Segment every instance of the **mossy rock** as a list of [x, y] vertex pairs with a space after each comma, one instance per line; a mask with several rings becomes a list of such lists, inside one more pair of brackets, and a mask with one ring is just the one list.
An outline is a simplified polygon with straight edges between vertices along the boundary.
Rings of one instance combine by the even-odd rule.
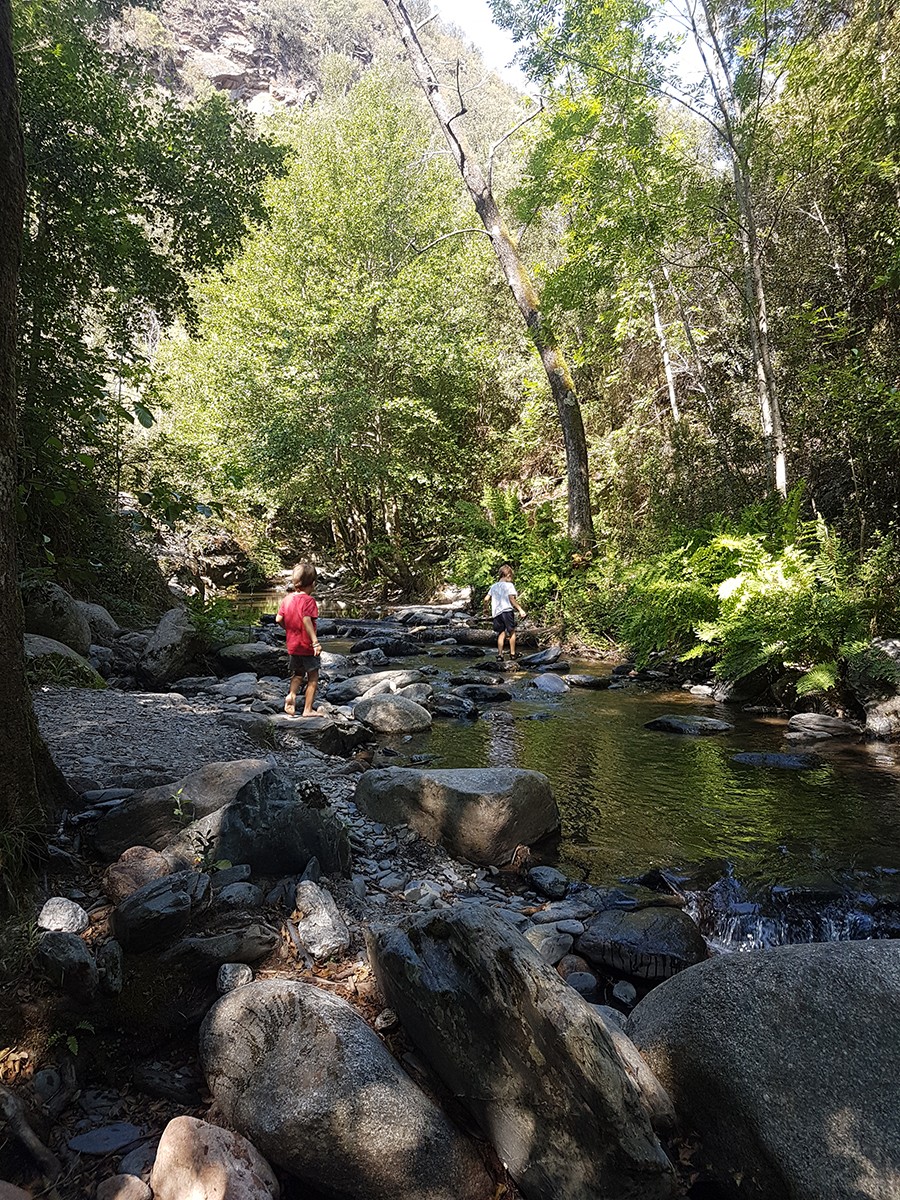
[[29, 633], [24, 636], [24, 645], [27, 678], [32, 687], [43, 685], [84, 688], [99, 690], [106, 687], [105, 681], [87, 660], [69, 647], [48, 637]]

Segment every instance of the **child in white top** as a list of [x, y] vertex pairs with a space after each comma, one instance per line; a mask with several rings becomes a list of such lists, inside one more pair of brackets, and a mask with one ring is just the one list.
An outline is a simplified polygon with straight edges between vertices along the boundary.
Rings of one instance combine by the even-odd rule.
[[509, 638], [510, 658], [516, 659], [516, 611], [523, 620], [527, 615], [518, 602], [516, 589], [513, 581], [514, 575], [512, 568], [507, 563], [500, 568], [498, 580], [491, 586], [485, 598], [485, 607], [490, 599], [494, 630], [498, 635], [498, 656], [502, 657], [507, 636]]

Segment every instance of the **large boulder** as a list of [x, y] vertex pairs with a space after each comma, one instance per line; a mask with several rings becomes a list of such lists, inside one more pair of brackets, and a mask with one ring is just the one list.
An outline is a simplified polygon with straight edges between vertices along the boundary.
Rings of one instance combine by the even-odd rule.
[[26, 632], [55, 640], [69, 647], [81, 656], [87, 655], [92, 641], [90, 623], [75, 600], [60, 585], [47, 581], [30, 581], [22, 586], [22, 596]]
[[194, 626], [187, 611], [181, 608], [174, 608], [164, 614], [141, 656], [138, 666], [140, 677], [152, 686], [162, 687], [189, 673], [188, 669], [202, 649], [201, 635]]
[[374, 1200], [487, 1200], [493, 1188], [471, 1147], [401, 1069], [375, 1034], [346, 1002], [308, 984], [283, 980], [250, 983], [224, 995], [207, 1015], [200, 1030], [200, 1055], [210, 1089], [224, 1119], [258, 1147], [265, 1157], [326, 1197]]
[[180, 833], [188, 823], [215, 811], [234, 800], [242, 788], [251, 780], [271, 770], [271, 763], [264, 759], [245, 759], [207, 765], [172, 784], [155, 787], [136, 793], [117, 806], [105, 811], [88, 833], [98, 854], [109, 861], [116, 858], [125, 850], [138, 844], [159, 850]]
[[267, 675], [278, 675], [287, 678], [288, 670], [288, 657], [285, 649], [265, 642], [254, 642], [223, 646], [217, 650], [217, 657], [223, 668], [230, 674], [237, 672], [253, 672], [260, 676]]
[[[279, 744], [287, 746], [310, 746], [324, 754], [333, 755], [347, 755], [353, 748], [370, 739], [370, 733], [360, 723], [344, 718], [340, 715], [318, 714], [313, 717], [291, 716], [282, 712], [263, 718], [270, 735], [277, 732]], [[232, 714], [243, 717], [252, 716], [257, 714]]]
[[671, 1096], [681, 1117], [694, 1127], [727, 1195], [758, 1200], [858, 1200], [864, 1197], [895, 1200], [900, 1196], [900, 1156], [897, 1133], [900, 1045], [895, 1020], [900, 1002], [900, 941], [796, 945], [718, 957], [682, 973], [649, 994], [632, 1013], [627, 1030]]
[[385, 927], [368, 932], [369, 952], [382, 992], [420, 1053], [448, 1089], [472, 1114], [527, 1200], [653, 1200], [674, 1195], [673, 1171], [652, 1130], [638, 1088], [623, 1067], [607, 1031], [590, 1008], [507, 922], [494, 912], [458, 907], [413, 919], [402, 928]]
[[377, 733], [400, 734], [420, 732], [430, 728], [432, 724], [431, 714], [417, 702], [404, 696], [389, 695], [364, 698], [355, 705], [354, 715]]
[[252, 1144], [240, 1135], [184, 1114], [170, 1121], [160, 1139], [150, 1180], [154, 1200], [278, 1200], [280, 1188], [268, 1164]]
[[172, 865], [186, 865], [194, 861], [200, 852], [204, 857], [249, 865], [252, 872], [274, 876], [301, 873], [312, 858], [316, 858], [327, 874], [347, 874], [350, 866], [350, 848], [346, 828], [327, 807], [319, 785], [309, 781], [297, 782], [282, 770], [267, 765], [266, 770], [250, 778], [224, 805], [192, 822], [167, 843], [165, 855]]
[[383, 694], [393, 692], [411, 684], [423, 682], [424, 678], [419, 671], [389, 670], [355, 676], [329, 686], [327, 694], [329, 702], [338, 705], [349, 703], [368, 694]]
[[105, 681], [87, 660], [69, 646], [55, 639], [36, 634], [26, 633], [24, 637], [24, 652], [27, 670], [33, 681], [43, 683], [57, 683], [101, 689], [106, 687]]
[[457, 858], [499, 866], [508, 862], [519, 845], [532, 845], [559, 829], [559, 811], [546, 776], [534, 771], [505, 768], [422, 770], [395, 768], [367, 771], [357, 785], [356, 802], [359, 808], [377, 821], [393, 824], [406, 823], [428, 841], [442, 844]]
[[618, 908], [611, 908], [597, 914], [578, 939], [577, 951], [595, 965], [636, 978], [657, 981], [667, 979], [684, 968], [703, 961], [708, 955], [708, 949], [697, 924], [679, 908], [654, 906], [628, 911]]
[[92, 645], [111, 648], [121, 631], [117, 623], [105, 607], [100, 605], [81, 601], [75, 601], [76, 606], [88, 621]]

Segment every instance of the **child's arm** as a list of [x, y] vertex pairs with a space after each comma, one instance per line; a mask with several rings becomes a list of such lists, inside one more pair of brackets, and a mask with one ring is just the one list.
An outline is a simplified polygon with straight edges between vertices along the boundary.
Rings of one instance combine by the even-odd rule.
[[283, 626], [284, 624], [284, 618], [283, 611], [279, 610], [275, 618], [276, 624]]
[[514, 592], [510, 594], [510, 601], [520, 617], [525, 620], [527, 613], [522, 608], [519, 603], [517, 593]]
[[318, 654], [321, 649], [321, 645], [318, 640], [313, 620], [305, 614], [302, 619], [304, 627], [312, 643], [314, 653]]

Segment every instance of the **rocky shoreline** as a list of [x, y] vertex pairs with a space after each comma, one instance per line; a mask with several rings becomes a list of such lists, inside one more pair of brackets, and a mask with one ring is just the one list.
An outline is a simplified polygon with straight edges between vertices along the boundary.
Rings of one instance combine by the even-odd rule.
[[[468, 720], [482, 704], [503, 703], [504, 671], [483, 657], [484, 632], [450, 609], [400, 611], [390, 624], [344, 623], [322, 633], [358, 634], [347, 655], [326, 655], [320, 717], [292, 720], [281, 715], [281, 647], [271, 626], [200, 654], [194, 630], [177, 609], [148, 633], [107, 632], [108, 647], [92, 640], [86, 651], [113, 684], [107, 690], [40, 685], [34, 699], [42, 731], [73, 792], [51, 843], [31, 963], [11, 987], [0, 1064], [11, 1141], [0, 1155], [0, 1173], [55, 1183], [56, 1195], [114, 1200], [321, 1197], [621, 1200], [675, 1196], [851, 1197], [864, 1155], [870, 1194], [893, 1196], [891, 1113], [900, 1064], [884, 1021], [900, 990], [898, 942], [811, 945], [712, 959], [679, 889], [664, 873], [615, 887], [588, 887], [535, 860], [531, 850], [559, 827], [555, 801], [542, 774], [509, 768], [433, 770], [426, 761], [393, 767], [388, 743], [441, 719]], [[471, 681], [452, 685], [401, 665], [409, 646], [472, 659]], [[557, 650], [532, 657], [533, 685], [557, 688], [566, 672]], [[752, 1122], [752, 1131], [730, 1144], [721, 1113]], [[571, 675], [563, 686], [620, 686], [621, 678]], [[793, 1096], [781, 1062], [797, 1063], [802, 1090]], [[768, 1075], [757, 1066], [764, 1041], [770, 1043]], [[814, 1001], [817, 1037], [808, 1039], [808, 1008]], [[839, 1094], [843, 1125], [826, 1119]], [[791, 972], [810, 977], [800, 990], [790, 987]], [[95, 637], [103, 618], [84, 614]]]

